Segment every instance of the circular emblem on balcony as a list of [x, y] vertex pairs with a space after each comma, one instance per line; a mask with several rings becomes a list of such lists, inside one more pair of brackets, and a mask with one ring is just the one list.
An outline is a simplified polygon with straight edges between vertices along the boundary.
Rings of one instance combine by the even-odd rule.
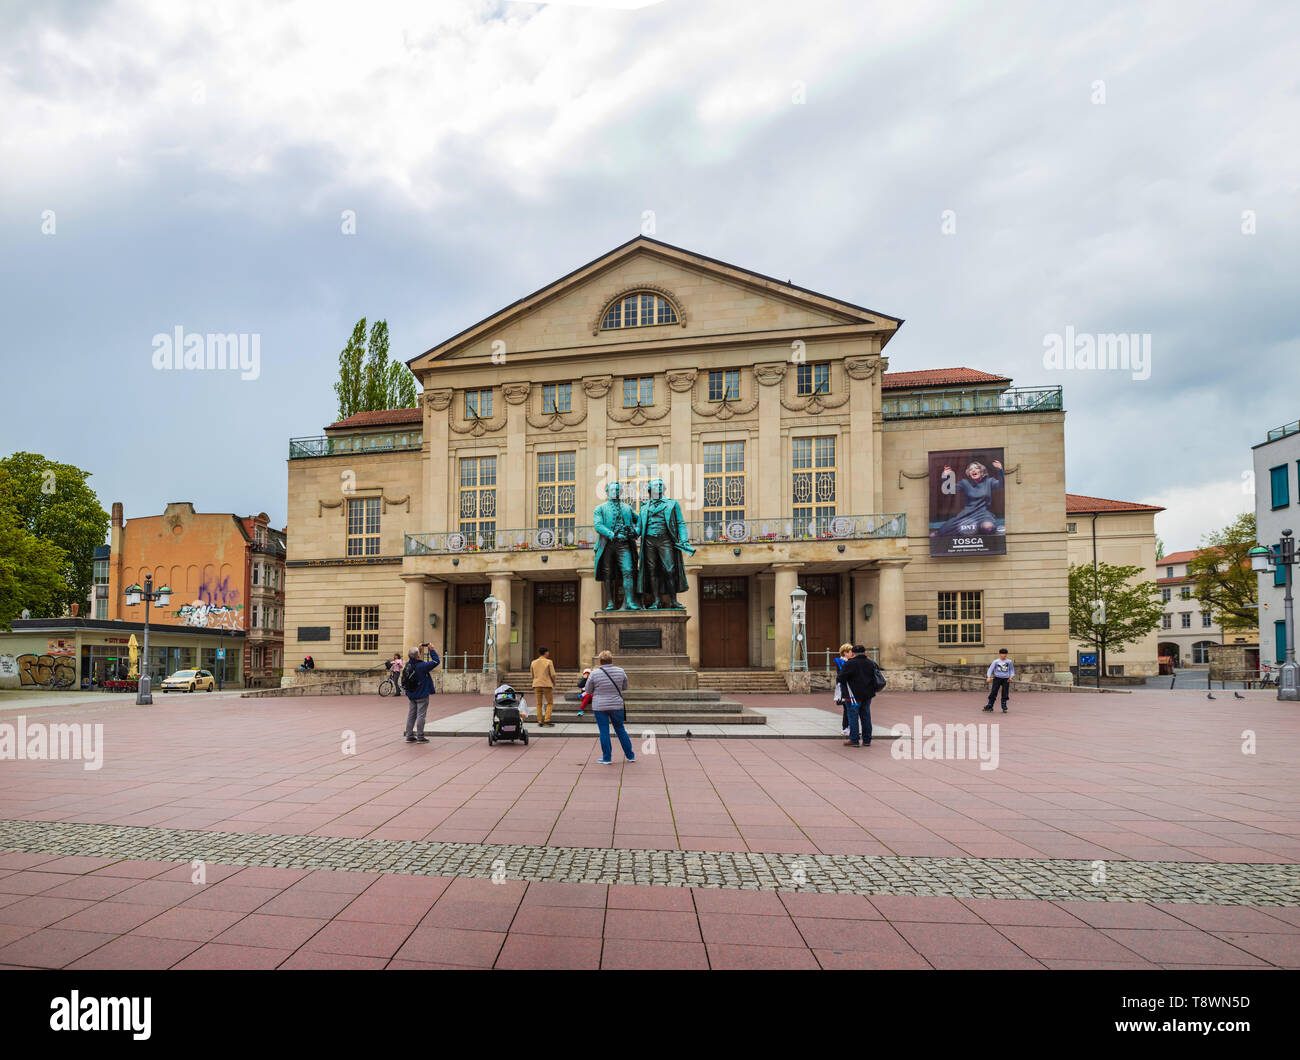
[[465, 550], [466, 546], [466, 536], [460, 532], [454, 532], [447, 535], [446, 542], [447, 550], [451, 552], [460, 552]]
[[830, 525], [831, 535], [842, 538], [850, 536], [853, 530], [853, 521], [850, 517], [844, 516], [839, 516], [832, 520]]
[[549, 528], [541, 528], [536, 531], [534, 538], [535, 546], [540, 549], [550, 549], [555, 547], [556, 541], [555, 531]]
[[748, 528], [746, 523], [741, 520], [735, 520], [726, 524], [724, 532], [727, 539], [734, 542], [743, 541], [748, 537]]

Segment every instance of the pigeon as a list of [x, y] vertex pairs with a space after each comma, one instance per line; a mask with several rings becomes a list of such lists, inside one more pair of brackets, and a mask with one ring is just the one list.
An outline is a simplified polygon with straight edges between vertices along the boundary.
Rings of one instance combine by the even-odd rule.
[[1246, 697], [1241, 696], [1238, 692], [1234, 691], [1234, 698], [1239, 699], [1245, 699]]
[[1207, 693], [1207, 699], [1214, 700], [1217, 698], [1212, 695], [1212, 693]]
[[692, 737], [692, 734], [688, 727], [685, 733], [685, 737], [689, 739]]

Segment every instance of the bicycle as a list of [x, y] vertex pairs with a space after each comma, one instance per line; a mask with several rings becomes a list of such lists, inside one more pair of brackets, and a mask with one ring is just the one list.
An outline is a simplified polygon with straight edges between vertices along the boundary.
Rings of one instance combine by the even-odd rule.
[[398, 693], [398, 685], [394, 676], [390, 672], [380, 683], [378, 689], [378, 694], [382, 697], [394, 696]]

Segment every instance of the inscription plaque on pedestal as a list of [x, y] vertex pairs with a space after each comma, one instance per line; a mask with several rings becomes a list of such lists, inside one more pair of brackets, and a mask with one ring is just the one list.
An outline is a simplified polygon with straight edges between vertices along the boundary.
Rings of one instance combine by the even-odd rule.
[[632, 628], [619, 630], [619, 649], [659, 649], [663, 647], [662, 630], [658, 628]]

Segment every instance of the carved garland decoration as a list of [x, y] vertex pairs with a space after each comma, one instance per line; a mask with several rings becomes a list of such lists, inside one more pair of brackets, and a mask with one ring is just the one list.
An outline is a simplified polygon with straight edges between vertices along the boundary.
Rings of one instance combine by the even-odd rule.
[[[694, 391], [691, 396], [691, 404], [692, 410], [696, 415], [706, 418], [714, 418], [725, 421], [739, 415], [745, 415], [753, 411], [759, 403], [759, 399], [756, 386], [753, 398], [747, 402], [739, 402], [726, 398], [716, 402], [708, 402], [704, 405], [698, 404]], [[752, 374], [758, 376], [755, 369]], [[693, 379], [695, 373], [691, 372]]]
[[[538, 416], [534, 417], [531, 412], [526, 415], [526, 423], [535, 429], [544, 429], [555, 432], [576, 426], [584, 422], [587, 416], [587, 404], [585, 400], [580, 411], [574, 411], [562, 412], [558, 410], [548, 412], [544, 408]], [[589, 393], [584, 380], [583, 393]]]
[[[386, 514], [389, 507], [404, 506], [408, 515], [410, 511], [411, 495], [396, 499], [390, 499], [380, 491], [382, 513]], [[318, 499], [318, 518], [322, 517], [324, 509], [340, 509], [340, 514], [346, 517], [346, 512], [343, 498], [335, 502], [326, 502]]]
[[[662, 287], [647, 282], [623, 287], [604, 300], [600, 309], [592, 324], [592, 335], [598, 335], [601, 331], [601, 326], [606, 314], [613, 303], [629, 295], [643, 291], [655, 293], [668, 300], [673, 307], [681, 327], [686, 327], [686, 316], [679, 300], [673, 293]], [[666, 324], [654, 326], [673, 326]]]

